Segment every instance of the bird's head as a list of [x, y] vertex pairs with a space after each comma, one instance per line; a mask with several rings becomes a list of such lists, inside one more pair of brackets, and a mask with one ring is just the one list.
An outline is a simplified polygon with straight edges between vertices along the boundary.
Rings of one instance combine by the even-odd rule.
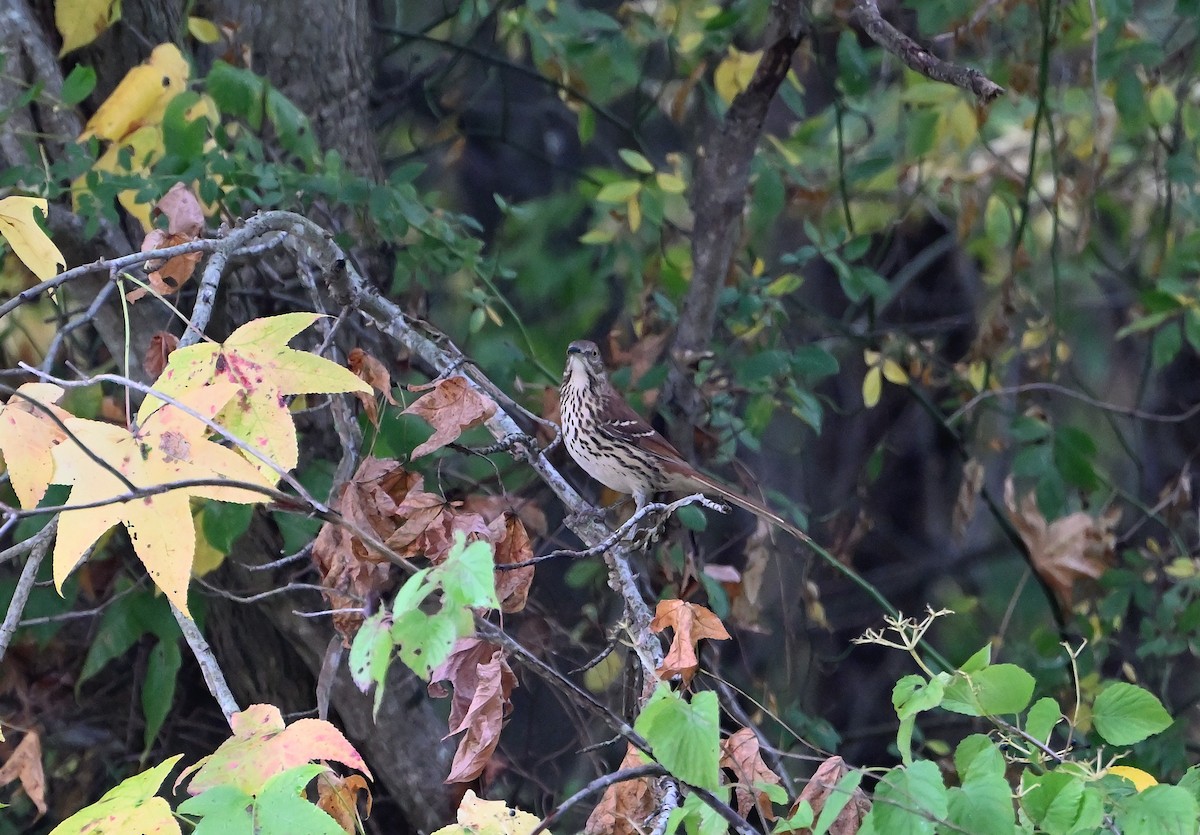
[[564, 380], [572, 378], [604, 378], [606, 373], [603, 361], [598, 347], [594, 342], [587, 340], [578, 340], [571, 343], [567, 350], [567, 359], [564, 374]]

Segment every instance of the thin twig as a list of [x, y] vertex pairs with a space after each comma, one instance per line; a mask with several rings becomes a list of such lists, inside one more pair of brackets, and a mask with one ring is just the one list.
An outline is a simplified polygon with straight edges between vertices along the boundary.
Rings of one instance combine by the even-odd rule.
[[650, 763], [619, 770], [612, 773], [603, 775], [591, 781], [583, 788], [561, 802], [530, 831], [527, 835], [539, 835], [575, 805], [603, 792], [609, 787], [622, 782], [654, 776], [662, 776], [669, 773], [658, 763]]
[[8, 610], [0, 627], [0, 661], [2, 661], [19, 625], [23, 611], [35, 582], [41, 564], [48, 552], [57, 529], [57, 520], [53, 520], [27, 541], [29, 556], [14, 591]]
[[1172, 414], [1160, 414], [1149, 412], [1133, 407], [1125, 407], [1100, 400], [1058, 384], [1046, 382], [1035, 382], [1024, 384], [981, 391], [944, 419], [947, 425], [952, 426], [966, 414], [985, 400], [1037, 391], [1044, 391], [1077, 400], [1096, 408], [1106, 411], [1152, 422], [1169, 423], [1180, 423], [1188, 420], [1200, 413], [1200, 402], [1183, 412]]
[[216, 658], [200, 630], [188, 616], [171, 603], [171, 610], [181, 630], [199, 665], [208, 688], [220, 707], [227, 721], [231, 723], [233, 714], [240, 712], [240, 708], [230, 689]]

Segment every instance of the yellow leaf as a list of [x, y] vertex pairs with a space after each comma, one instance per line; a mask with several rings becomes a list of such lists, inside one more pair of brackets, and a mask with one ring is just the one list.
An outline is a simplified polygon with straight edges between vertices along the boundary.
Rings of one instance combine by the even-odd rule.
[[988, 364], [984, 361], [980, 360], [970, 364], [967, 371], [967, 379], [976, 392], [982, 391], [986, 383], [989, 369]]
[[45, 217], [48, 204], [47, 199], [22, 196], [10, 196], [0, 200], [0, 232], [19, 259], [42, 281], [57, 275], [59, 266], [65, 266], [65, 259], [53, 242], [37, 223], [34, 213], [35, 208]]
[[432, 835], [526, 835], [534, 829], [540, 821], [539, 817], [518, 809], [511, 809], [502, 801], [488, 801], [478, 798], [472, 790], [467, 790], [459, 807], [457, 817], [457, 825], [451, 825], [438, 830]]
[[59, 57], [92, 42], [111, 25], [120, 19], [121, 7], [117, 0], [58, 0], [55, 4], [55, 24], [63, 40]]
[[1109, 773], [1115, 774], [1128, 780], [1133, 783], [1139, 793], [1145, 789], [1158, 784], [1156, 778], [1141, 769], [1129, 766], [1113, 766], [1108, 769]]
[[214, 546], [208, 539], [204, 531], [204, 516], [207, 505], [202, 505], [193, 516], [194, 526], [196, 534], [196, 548], [192, 566], [192, 577], [202, 577], [220, 567], [224, 560], [226, 554]]
[[639, 230], [642, 219], [642, 214], [637, 195], [633, 195], [627, 202], [627, 215], [629, 226], [631, 231], [636, 232]]
[[202, 43], [209, 44], [215, 43], [220, 40], [221, 36], [218, 27], [211, 21], [205, 18], [194, 16], [188, 16], [188, 29], [190, 34], [198, 41]]
[[[72, 416], [54, 404], [62, 397], [63, 389], [56, 385], [43, 383], [27, 383], [22, 385], [0, 410], [0, 445], [13, 487], [24, 508], [33, 508], [41, 501], [53, 475], [54, 467], [52, 448], [67, 437], [62, 429], [46, 412], [54, 413], [62, 422]], [[44, 409], [34, 405], [30, 400], [43, 405]]]
[[[129, 134], [120, 143], [113, 143], [94, 165], [93, 169], [99, 172], [122, 173], [134, 173], [147, 172], [165, 153], [161, 128], [156, 125], [146, 125]], [[118, 200], [124, 209], [138, 219], [145, 231], [153, 228], [151, 216], [154, 201], [138, 202], [136, 190], [130, 189], [118, 193]], [[73, 204], [78, 208], [80, 195], [87, 191], [85, 174], [72, 183]], [[130, 157], [130, 166], [127, 170], [121, 163], [122, 152], [125, 148]]]
[[[153, 388], [172, 397], [209, 385], [235, 383], [236, 396], [221, 415], [220, 424], [286, 471], [296, 467], [298, 452], [294, 422], [286, 406], [286, 395], [323, 394], [357, 391], [371, 394], [372, 388], [346, 368], [314, 354], [287, 348], [288, 341], [321, 317], [314, 313], [293, 313], [253, 320], [234, 331], [223, 345], [201, 343], [173, 351], [161, 376]], [[143, 424], [164, 401], [148, 395], [138, 413], [138, 422]], [[251, 464], [274, 481], [273, 470], [255, 457], [247, 456]]]
[[686, 184], [682, 177], [674, 173], [660, 172], [655, 175], [656, 183], [662, 191], [671, 194], [682, 194], [686, 189]]
[[721, 61], [714, 72], [714, 88], [723, 101], [728, 105], [740, 93], [746, 89], [761, 59], [761, 52], [744, 53], [730, 47], [728, 55]]
[[882, 372], [884, 377], [890, 382], [896, 385], [906, 385], [908, 382], [908, 377], [905, 371], [895, 360], [889, 359], [885, 359], [882, 366]]
[[190, 67], [177, 46], [167, 43], [155, 47], [148, 61], [130, 69], [113, 92], [100, 106], [88, 122], [80, 139], [93, 135], [105, 140], [116, 142], [144, 125], [156, 125], [160, 123], [168, 102], [185, 89], [190, 75]]
[[[54, 581], [60, 593], [65, 579], [96, 540], [117, 522], [125, 525], [137, 555], [155, 583], [180, 610], [187, 613], [187, 589], [197, 540], [189, 504], [191, 496], [238, 503], [257, 503], [265, 500], [261, 492], [231, 485], [189, 486], [151, 495], [128, 498], [129, 488], [114, 473], [118, 472], [137, 489], [196, 479], [217, 479], [267, 486], [267, 482], [237, 452], [207, 440], [209, 425], [175, 406], [165, 405], [145, 419], [135, 432], [120, 426], [75, 417], [64, 421], [70, 438], [54, 447], [55, 483], [71, 485], [71, 505], [104, 504], [62, 511], [53, 557]], [[239, 389], [235, 383], [223, 382], [182, 394], [179, 401], [207, 419], [213, 418]]]
[[862, 390], [864, 405], [868, 408], [872, 408], [876, 406], [880, 400], [882, 388], [882, 375], [881, 370], [877, 365], [868, 369], [863, 381]]

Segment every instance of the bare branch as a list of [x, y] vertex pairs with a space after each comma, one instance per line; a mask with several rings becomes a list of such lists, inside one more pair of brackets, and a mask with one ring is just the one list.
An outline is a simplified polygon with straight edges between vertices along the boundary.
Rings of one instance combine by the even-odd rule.
[[227, 721], [230, 722], [233, 715], [241, 710], [209, 645], [195, 623], [172, 603], [171, 610], [181, 630], [199, 665], [208, 688], [220, 707]]
[[20, 622], [23, 611], [43, 560], [48, 552], [57, 528], [57, 520], [53, 520], [34, 536], [14, 548], [28, 545], [29, 556], [17, 584], [3, 622], [0, 626], [0, 661], [2, 661]]
[[981, 71], [942, 60], [934, 55], [882, 18], [876, 0], [855, 0], [855, 7], [851, 16], [878, 45], [899, 58], [908, 67], [932, 80], [950, 84], [973, 93], [984, 105], [1005, 93], [1004, 88], [987, 78]]

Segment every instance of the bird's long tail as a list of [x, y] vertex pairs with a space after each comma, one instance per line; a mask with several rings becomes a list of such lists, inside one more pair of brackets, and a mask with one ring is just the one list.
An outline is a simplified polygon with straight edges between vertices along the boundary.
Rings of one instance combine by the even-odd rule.
[[704, 492], [714, 494], [731, 503], [746, 510], [778, 527], [805, 544], [814, 545], [813, 541], [806, 533], [761, 502], [733, 490], [716, 480], [701, 473], [695, 473], [692, 477]]

